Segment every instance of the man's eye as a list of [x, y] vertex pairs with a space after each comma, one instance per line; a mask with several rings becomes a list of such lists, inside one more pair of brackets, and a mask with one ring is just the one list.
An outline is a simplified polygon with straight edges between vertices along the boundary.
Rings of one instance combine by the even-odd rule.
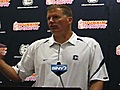
[[47, 20], [50, 20], [50, 17], [48, 17]]
[[57, 16], [54, 16], [54, 19], [59, 19], [61, 17]]
[[48, 22], [50, 19], [55, 20], [59, 19], [61, 17], [59, 16], [55, 16], [51, 17], [47, 17]]

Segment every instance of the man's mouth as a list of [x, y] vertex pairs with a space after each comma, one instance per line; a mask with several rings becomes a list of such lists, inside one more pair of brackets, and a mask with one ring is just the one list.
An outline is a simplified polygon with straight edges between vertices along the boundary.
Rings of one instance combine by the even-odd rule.
[[59, 28], [56, 26], [50, 26], [50, 30], [53, 30]]

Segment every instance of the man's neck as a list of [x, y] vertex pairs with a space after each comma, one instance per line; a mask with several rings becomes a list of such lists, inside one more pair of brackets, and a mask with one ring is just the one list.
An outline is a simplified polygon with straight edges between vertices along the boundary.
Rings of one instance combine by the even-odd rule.
[[69, 32], [65, 34], [60, 35], [58, 36], [59, 35], [54, 36], [55, 41], [61, 44], [67, 41], [67, 39], [68, 41], [71, 36], [72, 36], [73, 32], [71, 32], [73, 31]]

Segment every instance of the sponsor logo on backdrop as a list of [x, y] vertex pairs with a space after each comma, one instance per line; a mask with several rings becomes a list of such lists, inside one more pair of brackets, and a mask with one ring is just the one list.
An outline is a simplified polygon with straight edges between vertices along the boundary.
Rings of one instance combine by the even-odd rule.
[[19, 47], [19, 51], [20, 55], [23, 55], [26, 51], [29, 46], [29, 44], [24, 45], [26, 44], [21, 44], [20, 49]]
[[99, 3], [99, 0], [86, 0], [87, 2], [80, 5], [83, 6], [103, 6], [105, 4], [103, 3]]
[[38, 6], [36, 4], [35, 6], [33, 5], [34, 1], [35, 0], [22, 0], [22, 2], [23, 6], [20, 6], [16, 8], [19, 9], [27, 9], [34, 8], [38, 8]]
[[6, 33], [5, 30], [2, 30], [2, 22], [0, 20], [0, 33], [3, 34], [1, 33]]
[[34, 31], [39, 30], [40, 24], [40, 22], [27, 22], [23, 23], [22, 21], [22, 23], [18, 23], [16, 20], [13, 24], [13, 30], [16, 31], [27, 31], [36, 30]]
[[120, 3], [120, 0], [117, 0], [117, 3]]
[[116, 48], [116, 55], [120, 55], [120, 46], [119, 44]]
[[90, 21], [87, 20], [85, 21], [81, 19], [78, 21], [78, 29], [106, 29], [107, 25], [107, 20], [88, 20]]
[[26, 51], [29, 46], [29, 44], [21, 44], [19, 48], [19, 54], [21, 55], [17, 56], [14, 56], [14, 58], [21, 58]]
[[33, 5], [33, 0], [22, 0], [22, 4], [25, 6], [29, 6]]
[[72, 4], [74, 0], [46, 0], [46, 5], [59, 4]]
[[47, 31], [48, 33], [51, 32], [49, 29]]
[[0, 20], [0, 30], [2, 27], [1, 21]]
[[34, 73], [30, 76], [26, 77], [25, 81], [36, 81], [36, 74]]
[[10, 0], [0, 0], [0, 7], [9, 7], [10, 3]]
[[98, 0], [87, 0], [87, 2], [92, 3], [98, 3]]

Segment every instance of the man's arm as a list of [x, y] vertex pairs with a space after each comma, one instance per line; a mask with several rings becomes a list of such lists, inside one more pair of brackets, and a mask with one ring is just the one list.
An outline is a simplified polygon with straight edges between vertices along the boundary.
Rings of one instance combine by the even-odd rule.
[[90, 84], [90, 90], [103, 90], [103, 81], [97, 80], [93, 80], [95, 81], [91, 81]]
[[1, 73], [2, 73], [9, 79], [13, 81], [18, 81], [16, 82], [21, 81], [20, 77], [18, 76], [16, 72], [10, 65], [6, 64], [4, 60], [0, 59], [0, 69]]
[[5, 62], [3, 59], [3, 57], [4, 57], [6, 52], [6, 48], [1, 48], [0, 46], [0, 72], [4, 74], [7, 78], [13, 81], [21, 81], [20, 77], [18, 75], [14, 69], [9, 65], [6, 63]]

